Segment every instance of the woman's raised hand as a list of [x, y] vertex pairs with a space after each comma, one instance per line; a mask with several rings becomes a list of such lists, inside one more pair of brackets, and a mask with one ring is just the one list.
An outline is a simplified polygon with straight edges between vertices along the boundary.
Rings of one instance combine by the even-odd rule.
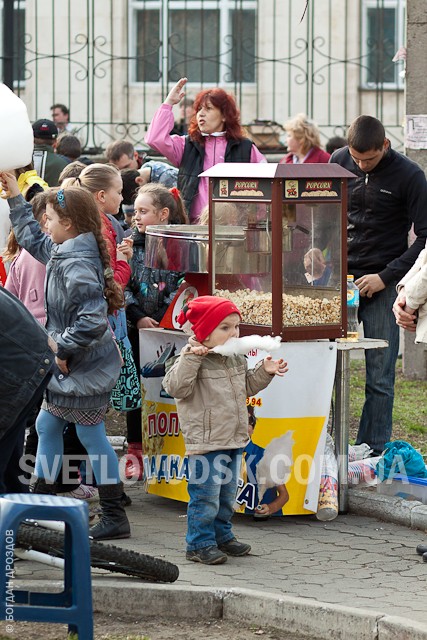
[[185, 96], [185, 91], [183, 91], [183, 88], [187, 82], [187, 78], [181, 78], [176, 84], [170, 91], [164, 103], [173, 106], [179, 103], [181, 99]]

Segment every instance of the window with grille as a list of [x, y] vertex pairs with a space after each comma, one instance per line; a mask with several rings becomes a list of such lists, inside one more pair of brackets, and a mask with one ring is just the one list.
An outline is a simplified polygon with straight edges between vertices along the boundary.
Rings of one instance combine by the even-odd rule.
[[140, 83], [157, 82], [162, 78], [167, 78], [167, 82], [176, 82], [180, 77], [187, 76], [190, 82], [219, 84], [238, 82], [255, 83], [256, 27], [256, 2], [249, 0], [165, 0], [161, 1], [141, 0], [130, 2], [133, 48], [135, 55], [133, 69], [133, 80]]
[[[23, 86], [25, 81], [25, 8], [26, 3], [25, 0], [15, 0], [13, 4], [12, 47], [12, 57], [13, 79], [14, 88], [18, 88]], [[4, 3], [0, 1], [0, 80], [3, 80], [3, 75], [5, 70], [4, 66], [6, 62], [3, 58], [4, 50], [4, 31], [5, 27], [4, 22]]]
[[399, 74], [402, 69], [402, 63], [394, 63], [392, 59], [399, 47], [404, 44], [405, 32], [405, 16], [406, 0], [363, 0], [362, 9], [362, 41], [361, 45], [362, 53], [362, 86], [366, 88], [375, 88], [379, 86], [394, 89], [403, 87], [403, 81]]

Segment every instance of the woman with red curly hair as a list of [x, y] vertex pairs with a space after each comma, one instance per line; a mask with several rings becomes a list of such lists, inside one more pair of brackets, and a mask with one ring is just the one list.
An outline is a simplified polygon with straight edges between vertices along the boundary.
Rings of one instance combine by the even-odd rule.
[[230, 162], [266, 162], [265, 158], [250, 139], [246, 138], [240, 123], [240, 114], [233, 97], [220, 88], [205, 89], [196, 96], [193, 106], [193, 111], [187, 136], [170, 135], [174, 125], [173, 106], [179, 103], [185, 94], [183, 89], [188, 78], [181, 78], [169, 93], [165, 101], [156, 112], [145, 137], [146, 143], [162, 154], [175, 166], [179, 168], [178, 185], [187, 209], [191, 223], [197, 224], [202, 210], [208, 203], [208, 179], [197, 176], [217, 163]]

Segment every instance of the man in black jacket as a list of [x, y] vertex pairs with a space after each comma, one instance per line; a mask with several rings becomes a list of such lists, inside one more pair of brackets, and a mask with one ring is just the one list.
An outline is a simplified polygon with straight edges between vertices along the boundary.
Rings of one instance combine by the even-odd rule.
[[[392, 149], [381, 122], [372, 116], [361, 115], [351, 125], [348, 132], [348, 146], [333, 153], [330, 162], [336, 163], [353, 172], [357, 177], [348, 181], [347, 229], [348, 241], [348, 274], [353, 274], [360, 293], [359, 319], [363, 324], [365, 337], [389, 340], [389, 348], [366, 350], [366, 377], [365, 400], [356, 443], [368, 443], [376, 455], [380, 455], [391, 436], [394, 394], [395, 368], [399, 344], [399, 329], [391, 312], [396, 295], [396, 284], [410, 268], [425, 245], [427, 234], [427, 185], [424, 173], [418, 165]], [[412, 224], [416, 238], [414, 243], [408, 248], [408, 233]]]
[[0, 470], [0, 493], [28, 491], [28, 487], [19, 480], [23, 472], [20, 468], [20, 459], [22, 454], [27, 417], [36, 405], [49, 381], [55, 356], [52, 350], [54, 343], [41, 325], [18, 299], [1, 286], [0, 287], [0, 433], [0, 449], [1, 453]]

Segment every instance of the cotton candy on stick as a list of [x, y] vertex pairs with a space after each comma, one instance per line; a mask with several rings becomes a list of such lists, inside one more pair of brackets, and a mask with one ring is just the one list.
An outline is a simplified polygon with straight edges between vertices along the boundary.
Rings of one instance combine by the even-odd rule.
[[32, 128], [24, 102], [17, 96], [4, 84], [0, 83], [0, 171], [10, 171], [20, 167], [24, 167], [31, 163], [32, 159], [34, 138]]
[[293, 461], [292, 451], [294, 442], [293, 435], [294, 431], [288, 431], [282, 436], [272, 439], [265, 449], [263, 456], [256, 466], [256, 478], [258, 486], [258, 494], [260, 504], [267, 489], [286, 483], [289, 478]]
[[211, 351], [225, 356], [238, 355], [243, 355], [247, 354], [251, 351], [257, 349], [265, 351], [269, 353], [278, 349], [279, 349], [281, 342], [280, 336], [261, 336], [256, 334], [237, 338], [231, 338], [222, 345], [215, 346]]

